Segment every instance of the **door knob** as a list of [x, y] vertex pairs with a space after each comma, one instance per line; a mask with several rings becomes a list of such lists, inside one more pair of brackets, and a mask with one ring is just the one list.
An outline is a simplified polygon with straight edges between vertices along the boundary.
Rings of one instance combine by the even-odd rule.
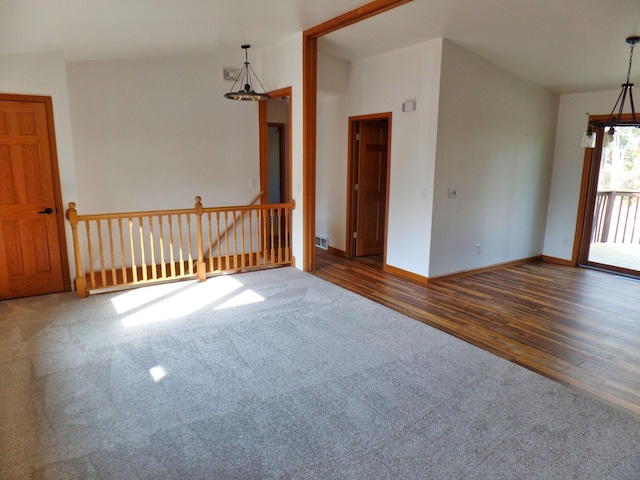
[[48, 207], [48, 208], [45, 209], [45, 210], [37, 212], [40, 214], [50, 214], [54, 211], [52, 209]]

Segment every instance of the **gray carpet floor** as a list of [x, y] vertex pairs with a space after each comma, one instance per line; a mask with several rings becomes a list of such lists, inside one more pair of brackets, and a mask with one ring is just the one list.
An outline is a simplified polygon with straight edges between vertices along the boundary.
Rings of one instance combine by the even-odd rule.
[[289, 267], [280, 269], [212, 278], [204, 283], [185, 282], [75, 299], [74, 294], [60, 294], [0, 302], [0, 479], [625, 479], [640, 479], [640, 420], [322, 280]]

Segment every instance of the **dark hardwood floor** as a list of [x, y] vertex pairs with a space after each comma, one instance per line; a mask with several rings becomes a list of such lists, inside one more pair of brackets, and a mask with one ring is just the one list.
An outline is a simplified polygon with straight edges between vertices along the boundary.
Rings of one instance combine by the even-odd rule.
[[342, 258], [317, 249], [315, 275], [366, 297], [561, 383], [572, 386], [635, 415], [640, 415], [640, 281], [598, 271], [538, 262], [458, 277], [423, 286], [382, 271], [381, 257]]

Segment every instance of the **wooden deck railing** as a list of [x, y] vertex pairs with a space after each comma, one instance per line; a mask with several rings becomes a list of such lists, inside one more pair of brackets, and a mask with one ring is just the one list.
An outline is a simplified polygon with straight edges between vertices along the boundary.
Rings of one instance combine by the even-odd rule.
[[76, 268], [75, 288], [79, 298], [85, 298], [89, 293], [189, 278], [204, 281], [207, 276], [225, 272], [290, 265], [294, 262], [290, 242], [291, 213], [296, 203], [203, 208], [200, 197], [196, 197], [195, 208], [187, 209], [84, 215], [78, 215], [75, 203], [71, 202], [66, 213], [72, 230]]
[[634, 191], [598, 191], [596, 197], [592, 233], [592, 242], [610, 243], [640, 244], [640, 192]]

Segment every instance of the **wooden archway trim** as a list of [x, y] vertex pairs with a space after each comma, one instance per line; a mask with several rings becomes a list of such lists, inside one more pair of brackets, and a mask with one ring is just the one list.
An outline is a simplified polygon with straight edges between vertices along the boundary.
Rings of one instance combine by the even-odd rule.
[[303, 32], [303, 152], [303, 261], [302, 267], [304, 271], [313, 271], [315, 267], [315, 217], [316, 177], [316, 152], [317, 76], [317, 39], [332, 32], [405, 4], [414, 0], [376, 0], [322, 23]]

